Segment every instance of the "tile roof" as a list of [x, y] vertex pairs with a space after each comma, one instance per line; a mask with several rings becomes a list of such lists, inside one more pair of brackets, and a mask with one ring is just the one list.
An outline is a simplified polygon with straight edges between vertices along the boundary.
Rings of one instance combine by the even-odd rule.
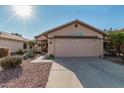
[[124, 32], [124, 28], [120, 29], [117, 31], [121, 32]]
[[86, 23], [81, 21], [77, 19], [75, 20], [74, 20], [70, 22], [66, 23], [62, 25], [49, 30], [39, 35], [35, 36], [35, 38], [39, 37], [40, 36], [48, 34], [62, 28], [75, 23], [79, 23], [80, 24], [93, 30], [104, 35], [108, 35], [106, 33], [99, 29]]
[[29, 41], [29, 40], [25, 38], [20, 36], [14, 35], [10, 33], [0, 31], [0, 38], [2, 38], [6, 39], [19, 41], [24, 42]]

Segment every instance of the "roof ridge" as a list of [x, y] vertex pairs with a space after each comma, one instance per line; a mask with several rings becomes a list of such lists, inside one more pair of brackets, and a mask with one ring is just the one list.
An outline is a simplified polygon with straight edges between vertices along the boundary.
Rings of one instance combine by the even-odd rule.
[[76, 22], [89, 28], [95, 31], [104, 35], [106, 35], [106, 33], [99, 29], [91, 25], [79, 20], [80, 19], [77, 19], [73, 20], [69, 22], [58, 26], [49, 30], [47, 30], [47, 31], [40, 34], [34, 37], [36, 38], [42, 35], [50, 33], [60, 28], [67, 26]]

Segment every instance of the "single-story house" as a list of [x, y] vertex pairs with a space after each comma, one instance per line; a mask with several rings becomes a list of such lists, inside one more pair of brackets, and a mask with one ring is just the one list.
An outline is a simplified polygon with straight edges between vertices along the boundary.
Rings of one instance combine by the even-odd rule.
[[56, 57], [102, 57], [103, 55], [103, 50], [104, 52], [103, 46], [104, 40], [103, 40], [106, 35], [106, 33], [105, 33], [99, 29], [81, 21], [76, 19], [76, 20], [70, 22], [57, 27], [49, 30], [35, 37], [38, 43], [42, 44], [41, 45], [41, 51], [43, 51], [42, 49], [46, 49], [47, 52], [50, 56], [51, 54], [54, 55]]
[[25, 43], [29, 40], [25, 38], [20, 35], [12, 33], [8, 33], [0, 31], [0, 47], [4, 47], [2, 48], [6, 47], [4, 48], [9, 48], [9, 49], [11, 53], [16, 52], [17, 52], [18, 49], [27, 49], [27, 43]]
[[117, 31], [121, 32], [124, 32], [124, 28], [120, 29]]

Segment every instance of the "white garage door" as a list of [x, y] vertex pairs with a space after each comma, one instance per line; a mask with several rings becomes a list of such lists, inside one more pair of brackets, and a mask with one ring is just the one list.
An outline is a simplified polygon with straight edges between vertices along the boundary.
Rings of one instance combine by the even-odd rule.
[[96, 57], [97, 55], [97, 40], [95, 39], [59, 39], [61, 38], [57, 39], [59, 38], [55, 39], [55, 48], [54, 46], [55, 50], [55, 56], [58, 57]]

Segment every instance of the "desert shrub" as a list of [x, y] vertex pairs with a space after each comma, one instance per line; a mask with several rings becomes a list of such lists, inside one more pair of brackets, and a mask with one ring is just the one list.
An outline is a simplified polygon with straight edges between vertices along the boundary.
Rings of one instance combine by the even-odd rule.
[[25, 49], [24, 48], [23, 53], [25, 53], [29, 50]]
[[34, 53], [36, 54], [41, 54], [41, 51], [37, 51], [37, 52]]
[[3, 69], [8, 69], [13, 68], [19, 66], [22, 62], [22, 57], [16, 56], [7, 56], [9, 57], [4, 57], [0, 59], [0, 64]]
[[32, 51], [36, 54], [37, 53], [37, 49], [33, 49]]
[[54, 59], [54, 57], [51, 53], [48, 58], [49, 59]]
[[0, 58], [5, 57], [9, 55], [9, 49], [5, 48], [0, 48]]
[[33, 52], [36, 54], [41, 54], [41, 51], [36, 50], [38, 49], [33, 49]]
[[23, 49], [18, 49], [16, 53], [16, 54], [23, 55], [24, 53]]
[[33, 50], [29, 50], [23, 55], [23, 59], [26, 60], [29, 58], [33, 58], [35, 55], [34, 51]]

